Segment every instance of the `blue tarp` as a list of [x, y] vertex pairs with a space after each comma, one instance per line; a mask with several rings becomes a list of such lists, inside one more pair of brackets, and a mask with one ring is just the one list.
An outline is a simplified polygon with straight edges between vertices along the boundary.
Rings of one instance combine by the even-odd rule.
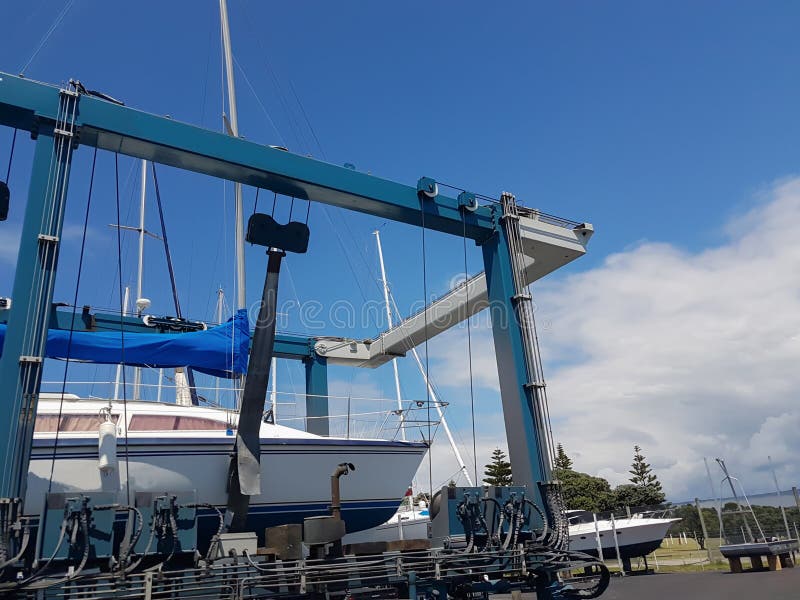
[[[188, 366], [200, 372], [218, 377], [229, 378], [246, 372], [250, 340], [249, 324], [246, 310], [239, 310], [234, 317], [222, 325], [203, 331], [175, 334], [116, 332], [95, 332], [73, 331], [71, 341], [69, 330], [49, 330], [46, 351], [47, 358], [66, 359], [105, 364], [124, 364], [133, 366], [170, 368]], [[6, 324], [0, 324], [0, 351], [5, 338]]]

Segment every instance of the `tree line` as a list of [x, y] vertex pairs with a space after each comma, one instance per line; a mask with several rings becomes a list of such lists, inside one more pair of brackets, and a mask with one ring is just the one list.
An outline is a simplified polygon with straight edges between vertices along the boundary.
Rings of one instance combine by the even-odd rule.
[[[665, 502], [665, 495], [660, 482], [642, 453], [641, 447], [635, 444], [633, 460], [629, 472], [631, 476], [628, 483], [612, 488], [606, 479], [574, 470], [572, 461], [560, 443], [556, 445], [556, 454], [553, 472], [553, 478], [561, 483], [565, 506], [569, 509], [602, 512], [626, 507], [659, 505]], [[504, 486], [513, 484], [511, 463], [499, 447], [492, 452], [491, 462], [485, 467], [484, 480], [485, 485]]]

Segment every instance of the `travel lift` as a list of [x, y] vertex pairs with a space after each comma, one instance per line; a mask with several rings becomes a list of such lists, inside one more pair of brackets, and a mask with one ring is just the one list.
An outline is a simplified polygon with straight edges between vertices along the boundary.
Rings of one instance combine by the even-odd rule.
[[[381, 587], [385, 598], [392, 593], [461, 595], [527, 586], [535, 588], [539, 598], [596, 597], [607, 587], [608, 571], [592, 558], [566, 550], [568, 538], [558, 486], [551, 479], [551, 439], [528, 283], [582, 255], [593, 231], [591, 225], [566, 222], [517, 206], [513, 195], [503, 194], [501, 201], [481, 206], [476, 195], [463, 191], [456, 199], [442, 194], [436, 181], [423, 176], [415, 188], [126, 107], [86, 90], [76, 81], [62, 88], [0, 73], [0, 125], [32, 133], [35, 149], [6, 336], [0, 364], [0, 394], [11, 417], [0, 422], [2, 469], [0, 473], [0, 566], [7, 594], [25, 595], [32, 585], [47, 590], [81, 587], [88, 598], [113, 597], [123, 576], [127, 593], [140, 588], [146, 595], [170, 586], [229, 589], [233, 580], [238, 597], [268, 593], [275, 597], [342, 597], [348, 589]], [[210, 550], [195, 566], [167, 572], [164, 565], [177, 551], [192, 549], [193, 511], [203, 503], [180, 492], [144, 499], [139, 506], [119, 506], [101, 493], [90, 491], [48, 496], [46, 510], [39, 515], [37, 549], [26, 548], [35, 526], [23, 508], [47, 330], [58, 319], [51, 306], [72, 156], [81, 146], [110, 151], [273, 191], [277, 194], [323, 203], [474, 240], [483, 250], [485, 274], [461, 287], [485, 286], [485, 301], [490, 307], [508, 444], [517, 488], [445, 488], [431, 525], [445, 547], [416, 554], [391, 554], [283, 562], [245, 555], [217, 557]], [[252, 359], [271, 355], [271, 346], [296, 342], [306, 363], [309, 416], [327, 416], [327, 360], [349, 362], [324, 339], [280, 340], [274, 331], [274, 306], [262, 303], [263, 321], [256, 331], [247, 380], [253, 382], [242, 411], [262, 412], [270, 360], [256, 365]], [[241, 528], [247, 492], [256, 489], [254, 436], [241, 419], [231, 479], [241, 487], [231, 492], [231, 528]], [[157, 566], [143, 571], [130, 556], [138, 551], [145, 509], [152, 524], [150, 535], [175, 538]], [[276, 245], [274, 223], [255, 219], [248, 230], [253, 242]], [[416, 343], [444, 329], [433, 317], [442, 305], [426, 307], [424, 328], [406, 339]], [[129, 518], [125, 537], [118, 546], [109, 542], [111, 517], [117, 511], [139, 516]], [[371, 360], [373, 350], [398, 332], [388, 332], [368, 348], [343, 339], [339, 349]], [[276, 287], [280, 251], [271, 250], [264, 294]], [[64, 577], [46, 580], [38, 573], [61, 564]], [[462, 320], [482, 308], [473, 302], [455, 311]], [[84, 570], [99, 563], [113, 558], [111, 573]], [[560, 573], [585, 568], [587, 578], [561, 579]], [[5, 208], [7, 186], [3, 186], [0, 208]], [[142, 326], [122, 319], [124, 328]], [[220, 534], [226, 525], [220, 513]]]

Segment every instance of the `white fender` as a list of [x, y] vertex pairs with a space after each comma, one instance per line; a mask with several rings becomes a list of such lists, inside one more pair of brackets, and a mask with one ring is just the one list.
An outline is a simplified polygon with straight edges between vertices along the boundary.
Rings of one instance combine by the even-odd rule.
[[107, 420], [101, 424], [99, 428], [98, 451], [98, 467], [102, 475], [109, 475], [118, 470], [117, 447], [117, 426], [113, 421]]

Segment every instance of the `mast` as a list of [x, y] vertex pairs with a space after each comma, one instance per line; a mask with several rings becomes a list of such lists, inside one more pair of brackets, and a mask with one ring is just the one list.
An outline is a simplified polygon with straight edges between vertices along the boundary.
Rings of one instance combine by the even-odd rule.
[[[224, 289], [220, 286], [217, 291], [217, 301], [215, 315], [217, 324], [222, 324], [223, 318], [224, 294]], [[220, 406], [219, 396], [220, 394], [220, 387], [219, 378], [216, 378], [215, 391], [215, 400], [216, 406]]]
[[[387, 329], [393, 328], [392, 314], [389, 299], [389, 291], [385, 268], [379, 231], [377, 230], [373, 232], [376, 238], [377, 247], [381, 272], [384, 299], [387, 321]], [[403, 441], [406, 441], [406, 434], [404, 425], [405, 421], [402, 404], [402, 398], [399, 377], [399, 372], [396, 357], [391, 360], [393, 366], [397, 406], [399, 412], [401, 427], [401, 436]]]
[[[123, 368], [121, 364], [117, 364], [113, 398], [115, 401], [119, 399], [119, 390], [122, 372], [122, 368]], [[129, 301], [130, 289], [127, 285], [124, 290], [123, 309], [123, 316], [127, 316], [129, 305]]]
[[278, 423], [277, 402], [277, 360], [274, 355], [271, 360], [271, 369], [270, 371], [272, 380], [271, 385], [270, 398], [272, 406], [273, 421], [274, 425]]
[[[415, 347], [411, 347], [411, 351], [425, 383], [431, 399], [458, 463], [460, 470], [464, 475], [469, 485], [473, 486], [474, 484], [453, 437], [442, 410], [439, 401], [427, 376], [421, 360]], [[378, 231], [374, 231], [377, 241], [380, 266], [383, 280], [383, 288], [387, 311], [388, 327], [392, 328], [392, 322], [389, 293], [380, 239]], [[396, 363], [396, 359], [392, 359], [395, 371], [395, 381], [397, 393], [398, 405], [400, 412], [401, 424], [404, 419], [402, 409], [398, 372]], [[403, 438], [405, 441], [405, 436], [404, 427], [403, 430]]]
[[[142, 159], [141, 166], [141, 181], [140, 206], [138, 234], [138, 265], [137, 272], [136, 311], [137, 317], [141, 317], [142, 312], [148, 308], [150, 304], [149, 300], [143, 297], [143, 270], [145, 223], [146, 190], [147, 176], [147, 161]], [[133, 400], [140, 400], [141, 373], [141, 368], [137, 366], [134, 370], [134, 377]]]
[[[239, 137], [237, 107], [234, 76], [232, 51], [227, 6], [226, 0], [220, 0], [219, 4], [220, 10], [220, 17], [228, 97], [229, 121], [223, 116], [223, 122], [232, 137]], [[237, 181], [234, 185], [235, 197], [235, 225], [237, 296], [237, 309], [246, 308], [244, 246], [244, 231], [242, 193], [242, 186]]]

